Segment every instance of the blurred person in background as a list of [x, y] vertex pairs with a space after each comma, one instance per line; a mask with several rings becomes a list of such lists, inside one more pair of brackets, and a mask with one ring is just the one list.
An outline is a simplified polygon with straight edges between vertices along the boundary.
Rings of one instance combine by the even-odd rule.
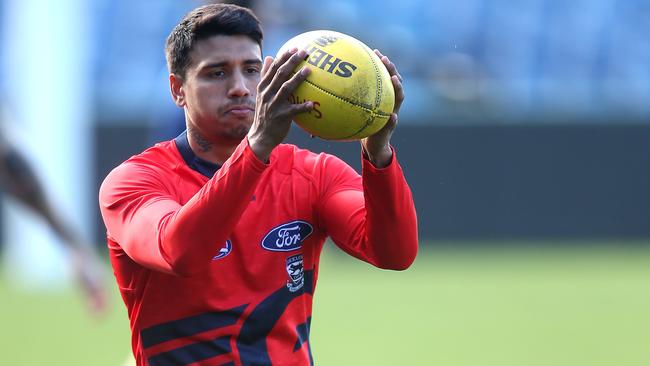
[[65, 220], [62, 215], [49, 203], [42, 185], [27, 159], [0, 133], [0, 189], [22, 204], [28, 207], [45, 221], [65, 246], [66, 251], [70, 254], [72, 263], [73, 273], [83, 291], [90, 309], [94, 314], [102, 314], [106, 309], [106, 292], [103, 284], [104, 276], [104, 270], [98, 257], [92, 246], [84, 242], [79, 235]]
[[228, 365], [313, 364], [309, 342], [312, 301], [321, 250], [328, 236], [347, 253], [382, 269], [404, 270], [410, 266], [417, 254], [417, 221], [412, 196], [390, 143], [404, 95], [398, 71], [388, 58], [375, 51], [391, 75], [396, 97], [395, 110], [384, 129], [362, 141], [362, 176], [335, 156], [310, 152], [284, 143], [294, 115], [312, 110], [313, 101], [292, 105], [287, 97], [309, 74], [309, 68], [290, 73], [307, 55], [304, 50], [292, 49], [276, 58], [261, 56], [262, 30], [252, 11], [233, 5], [216, 4], [200, 7], [186, 15], [170, 34], [166, 48], [171, 94], [176, 105], [184, 109], [187, 130], [175, 139], [158, 144], [118, 166], [103, 180], [98, 201], [107, 230], [109, 253], [116, 279], [130, 318], [133, 351], [138, 365], [157, 364]]

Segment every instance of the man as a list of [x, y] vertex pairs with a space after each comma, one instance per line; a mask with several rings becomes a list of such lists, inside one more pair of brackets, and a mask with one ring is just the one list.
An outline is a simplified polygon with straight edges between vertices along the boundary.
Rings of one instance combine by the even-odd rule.
[[43, 219], [53, 231], [62, 241], [71, 256], [73, 267], [73, 273], [83, 290], [88, 302], [89, 308], [94, 314], [100, 314], [104, 312], [106, 307], [106, 295], [103, 282], [103, 269], [96, 254], [90, 246], [84, 244], [77, 233], [66, 224], [60, 213], [56, 212], [48, 201], [43, 188], [26, 159], [0, 135], [0, 187], [9, 195], [32, 210]]
[[396, 68], [386, 57], [380, 56], [391, 74], [396, 94], [396, 109], [385, 129], [363, 141], [363, 178], [335, 156], [314, 153], [281, 143], [289, 132], [292, 116], [312, 110], [313, 102], [291, 105], [287, 97], [310, 72], [306, 67], [292, 76], [291, 72], [306, 55], [304, 50], [291, 50], [275, 59], [261, 59], [262, 32], [257, 19], [249, 10], [234, 5], [212, 4], [191, 11], [171, 32], [166, 47], [171, 94], [176, 104], [185, 110], [187, 131], [174, 140], [163, 142], [130, 159], [112, 171], [101, 185], [99, 200], [106, 227], [112, 266], [130, 318], [133, 350], [138, 365], [312, 365], [308, 339], [312, 305], [320, 252], [327, 236], [349, 254], [382, 268], [401, 270], [409, 267], [417, 253], [416, 217], [411, 195], [388, 140], [397, 122], [397, 111], [404, 97]]

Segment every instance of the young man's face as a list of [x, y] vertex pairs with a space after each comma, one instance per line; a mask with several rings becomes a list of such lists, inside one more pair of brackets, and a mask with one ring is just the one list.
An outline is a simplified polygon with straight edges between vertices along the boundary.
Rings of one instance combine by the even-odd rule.
[[253, 121], [255, 104], [256, 88], [259, 82], [262, 63], [260, 46], [251, 38], [241, 35], [230, 36], [224, 35], [217, 35], [197, 42], [190, 53], [191, 62], [183, 82], [184, 106], [190, 123], [206, 138], [213, 141], [239, 141], [245, 137]]

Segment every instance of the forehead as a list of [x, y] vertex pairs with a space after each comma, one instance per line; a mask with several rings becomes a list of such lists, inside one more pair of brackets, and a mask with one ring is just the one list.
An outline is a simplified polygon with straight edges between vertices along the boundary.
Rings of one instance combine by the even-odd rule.
[[193, 67], [199, 68], [204, 64], [228, 62], [236, 63], [247, 60], [256, 59], [261, 60], [261, 51], [260, 47], [255, 41], [248, 37], [243, 35], [216, 35], [196, 42], [190, 53]]

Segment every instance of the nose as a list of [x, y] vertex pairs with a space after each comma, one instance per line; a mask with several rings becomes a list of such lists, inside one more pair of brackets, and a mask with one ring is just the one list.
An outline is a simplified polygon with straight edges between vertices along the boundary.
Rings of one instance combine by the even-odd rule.
[[234, 73], [229, 86], [228, 95], [230, 97], [240, 97], [249, 96], [251, 92], [247, 84], [247, 80], [243, 73], [238, 71]]

